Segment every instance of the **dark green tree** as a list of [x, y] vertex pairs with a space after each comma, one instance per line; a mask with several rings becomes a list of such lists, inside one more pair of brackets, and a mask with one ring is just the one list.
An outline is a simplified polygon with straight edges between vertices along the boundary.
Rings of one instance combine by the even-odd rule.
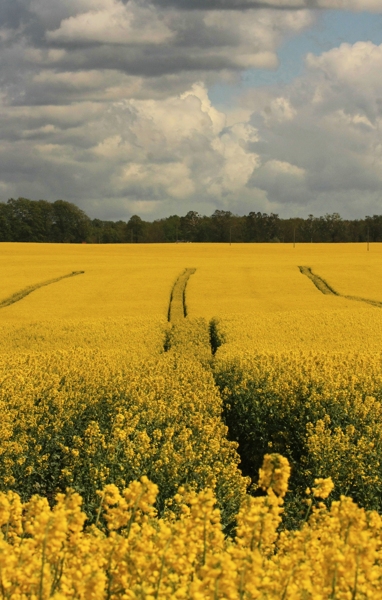
[[88, 216], [83, 211], [73, 204], [62, 200], [58, 200], [53, 203], [53, 223], [54, 241], [63, 243], [67, 242], [74, 243], [80, 243], [87, 240], [91, 230], [91, 222]]
[[185, 216], [180, 218], [180, 228], [181, 238], [186, 241], [193, 242], [199, 241], [202, 219], [201, 215], [195, 211], [189, 211]]
[[145, 224], [143, 220], [137, 215], [133, 215], [129, 220], [126, 227], [126, 235], [125, 242], [137, 243], [145, 241], [144, 238]]
[[0, 242], [6, 242], [13, 241], [12, 232], [10, 221], [10, 214], [9, 205], [2, 203], [0, 203]]

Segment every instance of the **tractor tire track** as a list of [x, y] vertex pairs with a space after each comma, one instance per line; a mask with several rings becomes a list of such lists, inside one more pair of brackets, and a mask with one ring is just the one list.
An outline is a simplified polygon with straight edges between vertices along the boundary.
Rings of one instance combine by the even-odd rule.
[[304, 266], [298, 266], [301, 273], [309, 278], [321, 293], [328, 295], [334, 295], [350, 300], [367, 303], [368, 304], [382, 309], [382, 302], [368, 299], [361, 297], [341, 294], [336, 291], [323, 279], [319, 276], [313, 273], [310, 267]]
[[317, 275], [313, 273], [310, 267], [304, 266], [298, 266], [301, 273], [309, 278], [313, 283], [323, 294], [328, 295], [333, 295], [340, 296], [327, 282]]
[[360, 297], [344, 295], [342, 297], [347, 299], [366, 303], [373, 306], [380, 308], [382, 308], [382, 302], [378, 301], [376, 301]]
[[186, 289], [189, 278], [197, 270], [194, 268], [186, 268], [184, 272], [179, 275], [171, 291], [168, 313], [168, 321], [173, 324], [181, 321], [187, 316], [186, 295]]
[[218, 320], [215, 318], [208, 323], [202, 318], [195, 318], [187, 319], [186, 290], [189, 278], [197, 270], [194, 268], [186, 268], [178, 277], [171, 291], [168, 313], [168, 321], [171, 327], [166, 331], [163, 349], [165, 352], [182, 347], [187, 347], [188, 351], [193, 355], [197, 354], [202, 361], [207, 362], [214, 356], [217, 350], [225, 341], [218, 328]]
[[42, 287], [55, 283], [64, 279], [76, 276], [84, 273], [84, 271], [73, 271], [72, 273], [68, 274], [55, 278], [41, 282], [32, 286], [29, 286], [17, 292], [1, 301], [0, 302], [0, 309], [11, 305], [21, 300], [33, 292]]

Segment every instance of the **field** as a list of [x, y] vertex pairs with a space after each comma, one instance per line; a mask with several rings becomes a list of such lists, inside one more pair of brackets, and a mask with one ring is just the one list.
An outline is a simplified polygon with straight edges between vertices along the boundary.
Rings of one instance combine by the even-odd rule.
[[357, 599], [382, 597], [382, 290], [382, 245], [340, 244], [274, 244], [62, 245], [1, 243], [0, 248], [0, 529], [0, 598], [167, 599]]

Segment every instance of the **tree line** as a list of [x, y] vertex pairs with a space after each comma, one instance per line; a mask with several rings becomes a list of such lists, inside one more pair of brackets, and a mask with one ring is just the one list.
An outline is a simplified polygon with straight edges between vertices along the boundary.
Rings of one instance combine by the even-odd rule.
[[235, 215], [231, 211], [217, 210], [210, 216], [201, 215], [195, 211], [190, 211], [184, 216], [174, 215], [152, 221], [146, 221], [134, 214], [127, 222], [91, 219], [75, 205], [63, 200], [52, 202], [41, 200], [36, 201], [24, 198], [12, 199], [0, 204], [0, 242], [112, 243], [218, 242], [222, 243], [253, 242], [382, 242], [382, 215], [367, 216], [362, 219], [342, 219], [337, 212], [318, 217], [311, 215], [304, 219], [299, 217], [283, 219], [277, 214], [252, 211], [243, 216]]

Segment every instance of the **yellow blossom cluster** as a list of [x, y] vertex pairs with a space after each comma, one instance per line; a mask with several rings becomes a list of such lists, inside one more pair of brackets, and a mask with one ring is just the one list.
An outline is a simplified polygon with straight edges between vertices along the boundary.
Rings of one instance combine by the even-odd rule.
[[[255, 477], [265, 453], [271, 449], [287, 457], [292, 466], [291, 493], [287, 499], [288, 510], [297, 520], [303, 517], [304, 490], [313, 486], [313, 479], [331, 477], [335, 486], [334, 496], [349, 495], [363, 507], [382, 511], [382, 505], [379, 490], [382, 485], [382, 354], [351, 353], [334, 355], [330, 353], [251, 354], [247, 352], [237, 353], [221, 352], [222, 346], [218, 351], [213, 365], [214, 375], [223, 399], [224, 415], [231, 437], [239, 443], [242, 468], [245, 474]], [[319, 486], [315, 495], [319, 496]]]
[[192, 319], [191, 317], [180, 321], [167, 330], [166, 344], [173, 355], [181, 356], [185, 359], [194, 357], [197, 361], [205, 367], [209, 366], [212, 360], [211, 351], [209, 326], [203, 318]]
[[30, 354], [53, 353], [59, 350], [67, 350], [72, 352], [76, 349], [99, 350], [112, 353], [117, 350], [121, 355], [139, 358], [150, 357], [160, 354], [163, 350], [163, 341], [168, 325], [164, 318], [148, 317], [131, 317], [84, 319], [80, 320], [68, 319], [64, 321], [52, 320], [39, 320], [26, 323], [5, 322], [0, 324], [0, 354]]
[[227, 429], [221, 419], [221, 399], [216, 389], [212, 375], [194, 357], [188, 358], [173, 352], [164, 352], [153, 358], [139, 359], [123, 352], [77, 349], [53, 353], [0, 355], [0, 473], [2, 490], [14, 489], [25, 499], [36, 493], [42, 494], [52, 500], [57, 492], [72, 487], [82, 494], [89, 517], [94, 518], [96, 502], [96, 491], [108, 483], [114, 483], [121, 487], [143, 475], [149, 476], [160, 488], [157, 505], [162, 509], [182, 483], [197, 489], [209, 485], [215, 489], [227, 523], [231, 521], [245, 492], [247, 484], [237, 467], [239, 460], [235, 443], [227, 440]]
[[[181, 486], [174, 499], [176, 509], [159, 518], [154, 506], [159, 488], [146, 477], [132, 483], [121, 491], [113, 484], [105, 486], [99, 494], [97, 521], [90, 526], [86, 525], [86, 516], [81, 509], [82, 497], [72, 490], [58, 496], [52, 509], [45, 498], [36, 495], [24, 504], [14, 492], [0, 493], [0, 592], [2, 598], [16, 599], [63, 600], [70, 597], [85, 600], [173, 600], [240, 600], [244, 599], [291, 600], [322, 600], [330, 598], [379, 598], [381, 587], [382, 518], [376, 512], [366, 512], [355, 505], [350, 498], [343, 497], [328, 509], [322, 504], [315, 504], [301, 529], [289, 531], [282, 527], [283, 504], [289, 472], [288, 461], [274, 454], [266, 456], [262, 469], [262, 484], [272, 482], [261, 497], [244, 497], [237, 518], [235, 536], [229, 539], [223, 533], [221, 517], [212, 488], [199, 491], [187, 491]], [[281, 480], [283, 490], [272, 487], [273, 483]]]
[[319, 498], [326, 499], [333, 490], [334, 486], [332, 479], [330, 478], [315, 478], [315, 487], [313, 487], [313, 495]]
[[275, 493], [282, 497], [284, 497], [287, 491], [290, 474], [290, 467], [287, 459], [278, 454], [265, 455], [263, 465], [259, 473], [259, 487], [265, 490], [272, 488]]

